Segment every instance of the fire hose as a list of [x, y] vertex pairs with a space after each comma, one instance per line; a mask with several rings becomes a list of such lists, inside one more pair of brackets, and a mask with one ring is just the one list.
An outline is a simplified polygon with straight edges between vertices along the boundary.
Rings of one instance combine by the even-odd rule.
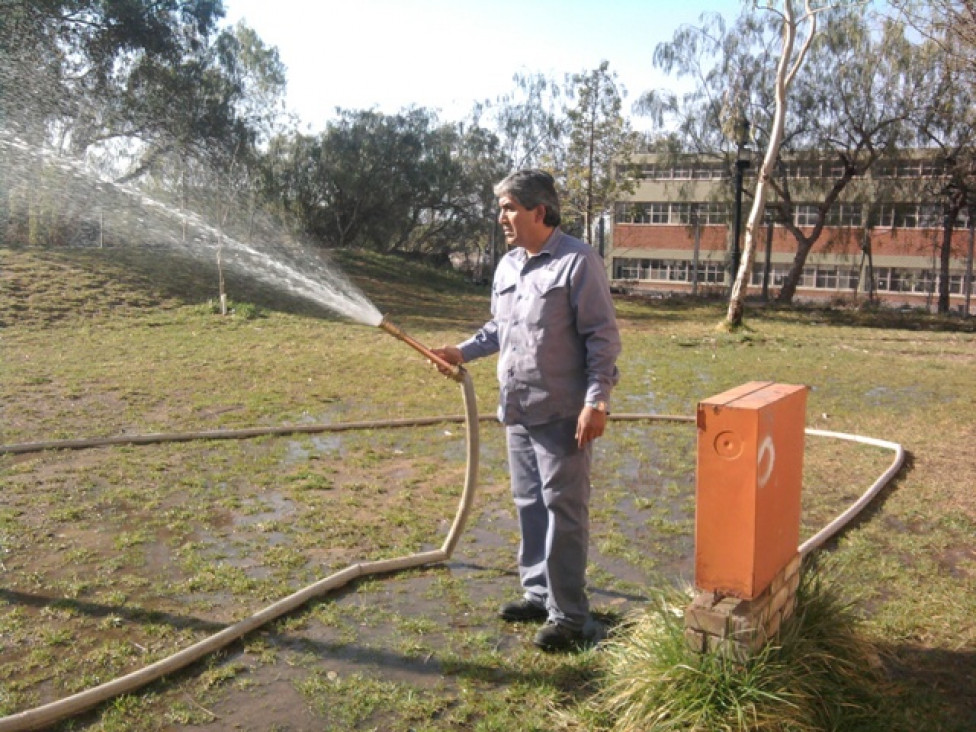
[[[479, 421], [473, 384], [465, 369], [447, 363], [384, 319], [382, 328], [422, 353], [462, 386], [466, 431], [466, 465], [464, 485], [453, 523], [440, 549], [389, 559], [355, 563], [280, 600], [260, 611], [189, 647], [134, 672], [62, 699], [28, 710], [0, 718], [0, 732], [17, 732], [42, 728], [85, 711], [107, 700], [133, 691], [185, 667], [222, 648], [260, 627], [295, 610], [311, 600], [364, 576], [388, 573], [445, 561], [452, 555], [469, 516], [476, 488], [479, 454]], [[0, 447], [0, 453], [24, 453], [59, 447], [77, 449], [119, 443], [110, 438], [106, 440], [71, 441], [67, 444], [33, 443]], [[204, 432], [195, 437], [184, 435], [148, 435], [139, 440], [123, 440], [131, 444], [205, 438], [215, 434]], [[238, 430], [232, 436], [238, 438], [254, 435], [256, 431]], [[301, 429], [287, 429], [279, 432], [299, 432]], [[341, 429], [354, 428], [346, 423]], [[321, 427], [315, 431], [326, 431]]]
[[[464, 484], [455, 517], [441, 548], [390, 559], [355, 563], [276, 602], [260, 611], [189, 647], [129, 674], [54, 702], [0, 718], [0, 732], [18, 732], [42, 728], [85, 711], [107, 700], [133, 691], [190, 665], [268, 623], [297, 609], [311, 600], [365, 576], [388, 573], [446, 561], [453, 553], [470, 513], [477, 481], [479, 450], [479, 419], [473, 385], [469, 374], [461, 367], [448, 363], [384, 318], [379, 327], [421, 353], [444, 373], [461, 385], [464, 408], [464, 417], [446, 416], [332, 424], [154, 434], [0, 445], [0, 454], [21, 454], [54, 449], [78, 449], [125, 444], [147, 444], [205, 439], [245, 439], [258, 436], [347, 431], [370, 428], [421, 426], [463, 419], [466, 427], [466, 466]], [[896, 443], [852, 434], [806, 429], [806, 434], [852, 441], [891, 450], [896, 454], [891, 464], [857, 501], [799, 547], [800, 555], [805, 556], [821, 546], [853, 520], [900, 470], [906, 456], [902, 446]], [[694, 416], [643, 414], [617, 414], [610, 417], [615, 421], [652, 421], [695, 422]]]

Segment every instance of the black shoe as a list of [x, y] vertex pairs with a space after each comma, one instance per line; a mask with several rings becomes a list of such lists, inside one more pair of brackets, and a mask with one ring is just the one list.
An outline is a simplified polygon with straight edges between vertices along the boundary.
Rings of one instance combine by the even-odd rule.
[[520, 622], [540, 620], [545, 620], [548, 616], [548, 612], [544, 606], [535, 603], [527, 599], [523, 598], [522, 599], [504, 604], [500, 607], [499, 612], [500, 617], [505, 620], [511, 622]]
[[568, 651], [581, 649], [587, 645], [587, 639], [582, 630], [573, 630], [564, 625], [553, 622], [547, 622], [536, 634], [533, 640], [534, 644], [546, 652]]

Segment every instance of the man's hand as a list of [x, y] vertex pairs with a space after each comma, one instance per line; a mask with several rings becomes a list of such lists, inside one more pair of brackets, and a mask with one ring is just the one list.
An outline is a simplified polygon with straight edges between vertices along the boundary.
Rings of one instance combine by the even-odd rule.
[[[463, 357], [459, 348], [452, 346], [443, 346], [443, 347], [431, 349], [433, 353], [445, 361], [456, 366], [463, 363]], [[436, 364], [434, 364], [443, 375], [452, 376], [451, 372]]]
[[580, 450], [589, 442], [603, 435], [605, 430], [607, 419], [607, 413], [589, 406], [584, 406], [578, 418], [576, 433], [576, 439]]

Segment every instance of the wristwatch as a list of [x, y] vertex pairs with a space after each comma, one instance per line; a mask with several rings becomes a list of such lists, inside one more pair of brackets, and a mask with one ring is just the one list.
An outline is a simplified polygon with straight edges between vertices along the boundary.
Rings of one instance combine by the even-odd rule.
[[586, 401], [585, 406], [589, 407], [597, 411], [607, 413], [607, 405], [605, 401], [600, 401], [594, 402]]

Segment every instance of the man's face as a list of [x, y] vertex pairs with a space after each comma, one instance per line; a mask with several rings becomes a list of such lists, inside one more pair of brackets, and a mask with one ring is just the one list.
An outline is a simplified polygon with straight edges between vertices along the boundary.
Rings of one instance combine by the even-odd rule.
[[507, 194], [502, 194], [498, 200], [500, 210], [498, 220], [509, 247], [516, 246], [524, 246], [535, 241], [537, 229], [542, 223], [545, 210], [543, 206], [539, 206], [534, 209], [528, 209], [523, 206], [514, 198]]

